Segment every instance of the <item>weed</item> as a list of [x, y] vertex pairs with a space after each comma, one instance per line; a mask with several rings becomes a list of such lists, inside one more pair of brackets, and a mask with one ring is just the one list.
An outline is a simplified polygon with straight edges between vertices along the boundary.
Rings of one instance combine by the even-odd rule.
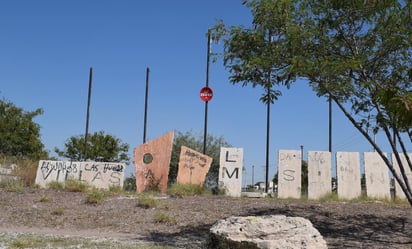
[[31, 160], [25, 159], [18, 159], [16, 162], [16, 166], [13, 170], [13, 175], [17, 176], [24, 186], [30, 186], [34, 185], [36, 177], [38, 165], [38, 161]]
[[204, 194], [203, 193], [204, 188], [200, 185], [194, 184], [175, 184], [168, 188], [166, 193], [172, 196], [182, 197], [183, 196], [191, 196]]
[[175, 224], [176, 222], [176, 218], [160, 210], [157, 210], [154, 215], [154, 221], [158, 223]]
[[157, 246], [149, 243], [141, 245], [132, 244], [118, 241], [98, 240], [75, 237], [42, 236], [29, 234], [20, 234], [14, 236], [2, 233], [0, 236], [0, 247], [3, 248], [17, 249], [30, 248], [34, 248], [38, 249], [43, 248], [79, 248], [90, 249], [94, 248], [109, 249], [115, 248], [130, 249], [173, 249], [176, 247]]
[[339, 199], [337, 193], [329, 193], [331, 194], [327, 194], [319, 198], [319, 201], [322, 202], [331, 202], [331, 201], [335, 202], [339, 201]]
[[85, 192], [89, 187], [87, 183], [80, 181], [72, 179], [67, 179], [64, 184], [64, 189], [69, 191], [72, 192]]
[[51, 213], [53, 215], [63, 215], [64, 211], [65, 210], [61, 207], [54, 207]]
[[88, 204], [96, 204], [100, 203], [106, 198], [106, 194], [103, 191], [96, 188], [92, 188], [91, 190], [86, 193], [85, 202]]
[[140, 195], [137, 200], [138, 201], [137, 206], [140, 207], [147, 209], [152, 208], [154, 208], [158, 206], [158, 200], [155, 199], [152, 195], [145, 193], [144, 193]]
[[111, 194], [115, 194], [114, 195], [123, 193], [123, 189], [118, 185], [112, 185], [110, 186], [109, 187], [109, 191]]
[[48, 188], [55, 190], [63, 190], [64, 188], [64, 187], [63, 183], [57, 181], [54, 181], [50, 182], [47, 184]]
[[6, 190], [10, 192], [22, 192], [24, 188], [24, 186], [22, 182], [16, 179], [10, 178], [8, 178], [1, 181], [0, 182], [0, 188], [4, 188]]
[[39, 202], [49, 202], [53, 199], [51, 197], [46, 194], [43, 194], [39, 196]]

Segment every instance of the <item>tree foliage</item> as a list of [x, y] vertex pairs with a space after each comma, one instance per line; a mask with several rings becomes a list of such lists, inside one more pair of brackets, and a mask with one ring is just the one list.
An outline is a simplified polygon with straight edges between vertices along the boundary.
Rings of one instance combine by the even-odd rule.
[[48, 152], [44, 150], [44, 146], [41, 140], [40, 127], [38, 124], [33, 121], [35, 117], [42, 114], [43, 110], [39, 108], [34, 111], [26, 111], [21, 108], [16, 106], [11, 102], [2, 99], [0, 102], [0, 155], [7, 156], [32, 159], [36, 160], [41, 159], [46, 159], [48, 156]]
[[[269, 2], [271, 1], [245, 1], [248, 7], [252, 8], [253, 17], [253, 28], [246, 28], [242, 26], [225, 27], [222, 22], [216, 25], [212, 30], [214, 39], [219, 40], [223, 38], [224, 40], [224, 48], [223, 61], [226, 68], [230, 73], [229, 79], [232, 84], [236, 84], [241, 83], [243, 87], [251, 84], [254, 87], [261, 86], [265, 92], [260, 99], [263, 103], [272, 104], [281, 96], [281, 91], [276, 86], [284, 86], [289, 87], [295, 75], [289, 70], [287, 70], [290, 65], [290, 51], [284, 50], [282, 44], [287, 43], [286, 37], [284, 32], [288, 24], [285, 21], [290, 12], [284, 10], [293, 7], [293, 2], [289, 1]], [[230, 39], [224, 39], [226, 36]]]
[[[303, 79], [309, 82], [318, 96], [324, 96], [332, 99], [348, 119], [381, 156], [412, 205], [412, 190], [406, 174], [407, 170], [412, 170], [412, 164], [408, 154], [412, 139], [412, 24], [411, 8], [412, 1], [381, 1], [373, 0], [369, 1], [357, 0], [352, 1], [282, 0], [245, 0], [244, 3], [250, 8], [253, 15], [252, 29], [241, 26], [226, 28], [222, 23], [218, 23], [215, 28], [217, 37], [225, 39], [224, 64], [229, 70], [232, 83], [253, 81], [260, 85], [259, 76], [268, 70], [267, 65], [280, 65], [271, 68], [273, 75], [285, 80]], [[375, 143], [373, 136], [380, 131], [385, 135], [393, 153], [392, 160], [397, 162], [401, 171], [395, 170], [394, 166], [381, 149], [382, 145]], [[272, 42], [264, 42], [262, 37], [270, 35]], [[255, 68], [256, 64], [263, 65], [264, 70], [260, 71]], [[399, 158], [402, 152], [406, 158], [406, 163]], [[274, 85], [279, 82], [276, 77], [271, 79]]]
[[67, 158], [74, 161], [89, 160], [100, 162], [122, 162], [128, 164], [130, 159], [127, 153], [129, 149], [129, 145], [125, 143], [122, 143], [122, 141], [114, 136], [104, 133], [104, 131], [101, 131], [88, 135], [88, 141], [86, 154], [85, 156], [84, 149], [84, 135], [72, 136], [65, 143], [65, 147], [63, 151], [55, 147], [55, 151], [59, 156]]
[[[183, 133], [178, 131], [175, 134], [169, 172], [169, 176], [168, 180], [170, 184], [176, 182], [178, 171], [178, 166], [181, 149], [182, 144], [183, 145], [197, 151], [203, 151], [203, 135], [197, 136], [191, 132], [187, 132]], [[213, 187], [217, 186], [219, 169], [220, 151], [220, 147], [230, 147], [230, 144], [225, 141], [223, 137], [216, 137], [212, 135], [208, 134], [206, 144], [206, 154], [213, 158], [212, 164], [206, 177], [205, 183], [207, 187]]]

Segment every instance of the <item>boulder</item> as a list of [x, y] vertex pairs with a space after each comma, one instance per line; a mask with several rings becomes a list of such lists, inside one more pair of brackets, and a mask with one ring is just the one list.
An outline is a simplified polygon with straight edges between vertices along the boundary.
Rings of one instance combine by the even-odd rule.
[[208, 248], [219, 249], [227, 248], [234, 249], [254, 249], [263, 248], [267, 249], [278, 248], [291, 248], [320, 249], [327, 248], [327, 245], [321, 234], [315, 229], [310, 221], [304, 218], [298, 217], [289, 217], [282, 215], [271, 215], [267, 216], [230, 217], [226, 219], [218, 221], [210, 230], [210, 234], [208, 242]]

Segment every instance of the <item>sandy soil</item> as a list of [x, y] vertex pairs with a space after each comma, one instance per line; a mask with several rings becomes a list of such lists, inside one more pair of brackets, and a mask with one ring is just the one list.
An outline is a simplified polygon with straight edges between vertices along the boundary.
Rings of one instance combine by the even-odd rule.
[[[320, 232], [328, 243], [329, 248], [412, 248], [412, 208], [407, 205], [400, 205], [380, 203], [356, 203], [334, 202], [321, 203], [305, 201], [291, 201], [271, 199], [231, 198], [212, 196], [196, 196], [179, 198], [163, 196], [156, 207], [147, 209], [138, 206], [136, 196], [112, 196], [97, 204], [87, 204], [83, 193], [27, 188], [22, 193], [10, 192], [0, 189], [0, 232], [29, 232], [39, 234], [68, 235], [75, 235], [85, 237], [98, 237], [135, 243], [154, 242], [160, 245], [167, 245], [179, 248], [203, 248], [210, 228], [217, 220], [231, 216], [238, 215], [244, 216], [249, 215], [283, 214], [289, 216], [299, 216], [309, 219]], [[162, 214], [170, 218], [170, 222], [159, 222], [155, 219], [157, 214]], [[50, 201], [39, 201], [45, 196], [49, 197]]]

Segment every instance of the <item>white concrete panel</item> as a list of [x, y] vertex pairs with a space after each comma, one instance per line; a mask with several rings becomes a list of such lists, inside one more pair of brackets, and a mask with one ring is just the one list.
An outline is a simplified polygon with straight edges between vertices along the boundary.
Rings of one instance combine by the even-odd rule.
[[241, 195], [242, 176], [243, 164], [243, 148], [233, 148], [221, 147], [220, 152], [220, 157], [219, 180], [219, 188], [224, 189], [226, 194], [226, 195], [234, 197], [240, 197]]
[[61, 161], [40, 160], [38, 166], [35, 183], [44, 188], [48, 186], [46, 185], [51, 182], [63, 182], [68, 179], [80, 180], [79, 176], [80, 176], [81, 169], [80, 162]]
[[338, 197], [344, 199], [353, 199], [357, 198], [361, 196], [361, 190], [360, 161], [358, 152], [336, 152], [337, 174], [337, 188]]
[[105, 189], [109, 189], [110, 186], [118, 186], [122, 188], [123, 184], [125, 168], [125, 164], [121, 163], [97, 162], [81, 162], [81, 169], [79, 177], [80, 180], [86, 182], [90, 185], [97, 188]]
[[[410, 185], [412, 185], [412, 173], [408, 166], [405, 155], [402, 153], [400, 153], [399, 156], [401, 160], [406, 175]], [[395, 178], [395, 197], [398, 198], [402, 199], [406, 199], [406, 197], [399, 184]], [[401, 178], [403, 178], [402, 177], [398, 162], [397, 161], [394, 154], [392, 152], [392, 162], [395, 170]], [[412, 160], [412, 153], [408, 153], [409, 158]]]
[[332, 193], [331, 178], [331, 153], [327, 151], [308, 151], [308, 199], [318, 199], [322, 197]]
[[364, 152], [364, 164], [365, 170], [366, 190], [367, 196], [371, 198], [384, 199], [390, 199], [390, 190], [389, 171], [386, 165], [383, 160], [377, 152]]
[[279, 150], [278, 155], [278, 198], [300, 198], [301, 196], [301, 151], [299, 150]]
[[41, 187], [47, 187], [48, 183], [53, 182], [64, 182], [68, 179], [72, 179], [86, 182], [91, 186], [98, 188], [108, 189], [111, 186], [116, 186], [123, 187], [123, 183], [125, 168], [125, 163], [93, 162], [82, 162], [60, 161], [41, 160], [38, 167], [35, 182]]

